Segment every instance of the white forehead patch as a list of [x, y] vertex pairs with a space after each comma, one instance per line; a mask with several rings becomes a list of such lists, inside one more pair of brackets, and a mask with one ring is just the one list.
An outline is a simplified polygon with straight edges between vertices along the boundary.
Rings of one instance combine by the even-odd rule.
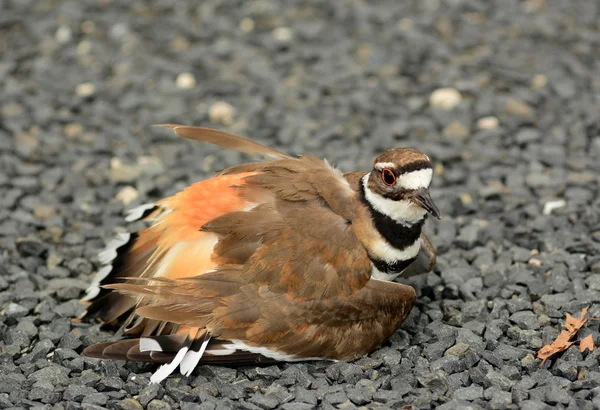
[[374, 165], [374, 168], [380, 171], [384, 169], [385, 168], [392, 168], [396, 165], [394, 163], [388, 162], [379, 162]]
[[403, 188], [413, 190], [423, 188], [428, 188], [430, 184], [432, 179], [433, 171], [431, 168], [426, 168], [420, 170], [409, 172], [398, 176], [398, 180], [397, 184]]

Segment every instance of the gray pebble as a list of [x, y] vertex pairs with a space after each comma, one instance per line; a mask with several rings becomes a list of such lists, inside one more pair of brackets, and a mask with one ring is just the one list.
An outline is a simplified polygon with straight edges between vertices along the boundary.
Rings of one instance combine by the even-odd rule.
[[479, 399], [483, 397], [483, 387], [475, 385], [470, 385], [472, 386], [461, 388], [455, 390], [452, 397], [459, 400], [473, 401]]
[[[69, 385], [63, 393], [63, 399], [71, 401], [76, 401], [80, 402], [89, 395], [98, 393], [95, 389], [90, 387], [77, 385]], [[97, 404], [96, 402], [91, 404]]]
[[3, 316], [7, 317], [8, 318], [19, 318], [24, 317], [28, 314], [28, 309], [16, 303], [11, 302], [2, 311]]

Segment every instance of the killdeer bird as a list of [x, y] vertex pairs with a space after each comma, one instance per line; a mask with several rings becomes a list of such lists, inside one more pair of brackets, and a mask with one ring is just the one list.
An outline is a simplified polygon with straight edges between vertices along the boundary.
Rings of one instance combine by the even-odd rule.
[[391, 281], [403, 273], [413, 274], [430, 270], [436, 261], [432, 245], [420, 231], [428, 214], [440, 218], [428, 190], [432, 177], [432, 161], [420, 151], [404, 148], [390, 149], [377, 157], [371, 172], [342, 173], [327, 162], [308, 155], [296, 158], [246, 139], [212, 129], [165, 124], [179, 136], [265, 157], [262, 162], [254, 162], [228, 168], [210, 179], [195, 183], [172, 197], [131, 210], [126, 220], [149, 220], [150, 226], [132, 234], [120, 234], [98, 258], [102, 264], [84, 300], [89, 303], [84, 315], [108, 324], [122, 325], [124, 339], [90, 345], [82, 354], [90, 357], [163, 363], [150, 380], [159, 383], [179, 366], [181, 373], [188, 376], [199, 363], [240, 364], [319, 359], [351, 361], [365, 355], [388, 339], [409, 314], [417, 295], [412, 287]]

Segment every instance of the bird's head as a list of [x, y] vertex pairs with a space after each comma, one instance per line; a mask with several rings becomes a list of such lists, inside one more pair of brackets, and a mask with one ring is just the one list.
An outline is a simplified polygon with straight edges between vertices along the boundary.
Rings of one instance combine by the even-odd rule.
[[424, 154], [416, 150], [407, 148], [396, 148], [385, 151], [375, 159], [373, 170], [364, 178], [365, 199], [378, 211], [400, 222], [411, 224], [422, 220], [427, 212], [440, 220], [440, 212], [430, 196], [429, 189], [433, 174], [433, 169], [430, 159]]

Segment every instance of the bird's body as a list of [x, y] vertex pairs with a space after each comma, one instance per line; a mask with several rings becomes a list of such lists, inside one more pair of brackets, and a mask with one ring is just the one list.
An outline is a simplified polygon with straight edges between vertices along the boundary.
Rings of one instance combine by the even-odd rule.
[[152, 225], [134, 234], [120, 235], [99, 258], [103, 264], [85, 298], [91, 302], [85, 314], [107, 323], [123, 324], [125, 339], [93, 345], [84, 350], [84, 355], [113, 359], [139, 360], [163, 363], [152, 379], [159, 382], [179, 366], [182, 374], [190, 374], [198, 363], [237, 364], [313, 359], [352, 360], [365, 355], [388, 339], [408, 315], [416, 298], [413, 288], [390, 281], [404, 271], [428, 271], [436, 260], [432, 246], [420, 231], [428, 212], [440, 216], [427, 191], [432, 176], [430, 159], [414, 149], [392, 149], [378, 157], [372, 172], [341, 173], [324, 161], [311, 156], [292, 157], [243, 138], [203, 128], [171, 126], [179, 136], [212, 143], [247, 153], [264, 155], [268, 160], [232, 167], [169, 198], [131, 210], [128, 220], [145, 219]]

